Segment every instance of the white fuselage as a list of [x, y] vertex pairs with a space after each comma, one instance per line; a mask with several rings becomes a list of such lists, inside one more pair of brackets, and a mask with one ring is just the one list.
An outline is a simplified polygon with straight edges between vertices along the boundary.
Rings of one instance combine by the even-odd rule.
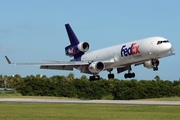
[[109, 67], [105, 69], [112, 68], [117, 68], [122, 65], [129, 64], [137, 63], [143, 61], [147, 61], [153, 59], [160, 58], [164, 56], [169, 52], [172, 47], [170, 43], [168, 42], [163, 42], [160, 44], [158, 44], [158, 41], [166, 41], [168, 40], [162, 37], [149, 37], [151, 38], [147, 38], [126, 43], [110, 47], [98, 50], [88, 53], [84, 54], [81, 58], [82, 61], [101, 61], [107, 59], [111, 59], [115, 61], [112, 65], [108, 66]]

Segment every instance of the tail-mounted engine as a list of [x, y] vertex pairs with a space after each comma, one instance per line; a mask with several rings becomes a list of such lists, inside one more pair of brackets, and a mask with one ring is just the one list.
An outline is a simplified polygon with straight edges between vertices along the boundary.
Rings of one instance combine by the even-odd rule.
[[148, 68], [149, 69], [157, 68], [158, 67], [160, 62], [159, 61], [158, 59], [153, 59], [149, 61], [147, 61], [144, 63], [144, 67]]
[[104, 70], [105, 66], [102, 62], [100, 62], [96, 61], [96, 62], [91, 63], [88, 68], [90, 72], [94, 74], [98, 74], [100, 72]]
[[82, 42], [78, 44], [73, 46], [74, 45], [67, 46], [65, 49], [66, 55], [71, 57], [75, 56], [79, 54], [82, 55], [89, 50], [90, 46], [88, 42]]

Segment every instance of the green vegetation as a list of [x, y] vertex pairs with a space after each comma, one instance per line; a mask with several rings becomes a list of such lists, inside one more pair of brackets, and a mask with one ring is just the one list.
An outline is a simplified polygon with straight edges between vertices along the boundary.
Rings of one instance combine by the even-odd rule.
[[25, 98], [29, 99], [27, 98], [34, 99], [76, 99], [78, 98], [73, 98], [61, 97], [47, 96], [22, 96], [22, 94], [21, 93], [17, 93], [11, 94], [1, 93], [0, 96], [0, 98], [18, 98], [27, 99]]
[[43, 104], [33, 103], [8, 103], [0, 102], [0, 109], [1, 107], [0, 118], [2, 120], [47, 120], [51, 119], [54, 120], [58, 119], [65, 120], [77, 120], [81, 119], [86, 120], [118, 120], [122, 119], [137, 120], [179, 120], [180, 116], [180, 111], [179, 107], [175, 106], [143, 106], [121, 105], [103, 105], [81, 104], [47, 104], [41, 103]]
[[159, 76], [155, 76], [155, 80], [139, 80], [139, 81], [135, 79], [129, 80], [121, 80], [115, 79], [107, 80], [102, 78], [98, 81], [89, 81], [84, 74], [80, 79], [76, 78], [76, 80], [71, 72], [67, 77], [63, 76], [55, 76], [48, 78], [44, 75], [42, 76], [38, 74], [39, 75], [33, 76], [33, 75], [23, 78], [19, 75], [11, 76], [4, 76], [0, 77], [0, 83], [3, 84], [2, 80], [6, 80], [7, 84], [7, 86], [13, 86], [15, 90], [16, 92], [16, 90], [24, 96], [43, 96], [66, 97], [70, 98], [87, 99], [103, 99], [110, 100], [108, 99], [121, 100], [131, 100], [140, 99], [159, 98], [176, 96], [180, 97], [180, 80], [174, 81], [165, 80], [161, 80]]
[[5, 97], [9, 97], [22, 96], [22, 94], [21, 93], [17, 93], [11, 94], [1, 93], [0, 96], [0, 98]]

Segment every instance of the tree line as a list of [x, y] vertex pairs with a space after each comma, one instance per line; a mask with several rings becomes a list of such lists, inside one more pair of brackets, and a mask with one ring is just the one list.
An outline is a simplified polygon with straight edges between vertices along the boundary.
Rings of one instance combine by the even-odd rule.
[[60, 75], [49, 77], [49, 78], [44, 75], [42, 76], [38, 74], [39, 75], [33, 76], [33, 75], [22, 78], [20, 75], [10, 76], [0, 76], [0, 86], [4, 85], [4, 82], [6, 79], [6, 83], [8, 87], [12, 87], [24, 96], [48, 96], [67, 97], [71, 98], [90, 99], [104, 99], [125, 100], [132, 100], [137, 99], [156, 98], [167, 97], [176, 96], [180, 96], [180, 80], [171, 81], [167, 80], [161, 80], [159, 76], [155, 76], [155, 80], [139, 80], [135, 79], [127, 80], [121, 80], [115, 79], [107, 80], [102, 78], [98, 81], [89, 81], [85, 75], [84, 75], [80, 78], [74, 78], [74, 76], [71, 72], [67, 77], [63, 76], [58, 76]]

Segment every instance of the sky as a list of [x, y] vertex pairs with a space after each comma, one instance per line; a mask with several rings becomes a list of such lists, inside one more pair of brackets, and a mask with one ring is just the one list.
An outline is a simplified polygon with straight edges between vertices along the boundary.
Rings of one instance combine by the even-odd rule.
[[[0, 0], [0, 74], [9, 76], [18, 74], [25, 78], [28, 75], [35, 75], [40, 74], [50, 77], [54, 75], [62, 75], [66, 76], [70, 73], [74, 73], [76, 78], [79, 78], [83, 75], [90, 76], [87, 74], [81, 73], [77, 70], [72, 71], [50, 70], [39, 69], [39, 66], [22, 66], [8, 65], [4, 56], [7, 55], [12, 62], [41, 62], [44, 60], [69, 61], [73, 59], [65, 55], [65, 47], [70, 44], [64, 25], [68, 23], [70, 24], [80, 42], [86, 41], [90, 44], [90, 48], [89, 52], [99, 49], [132, 41], [149, 37], [158, 36], [166, 38], [170, 41], [176, 53], [176, 55], [160, 59], [159, 71], [155, 71], [146, 68], [142, 65], [136, 67], [132, 66], [132, 72], [136, 73], [135, 79], [142, 80], [152, 80], [158, 74], [162, 80], [179, 80], [180, 76], [179, 72], [180, 64], [180, 46], [179, 48], [180, 40], [180, 0], [110, 0], [54, 0]], [[124, 79], [124, 74], [125, 72], [118, 74], [116, 70], [113, 70], [116, 79]], [[106, 71], [102, 71], [99, 75], [104, 78], [108, 79], [106, 75], [110, 74]]]

